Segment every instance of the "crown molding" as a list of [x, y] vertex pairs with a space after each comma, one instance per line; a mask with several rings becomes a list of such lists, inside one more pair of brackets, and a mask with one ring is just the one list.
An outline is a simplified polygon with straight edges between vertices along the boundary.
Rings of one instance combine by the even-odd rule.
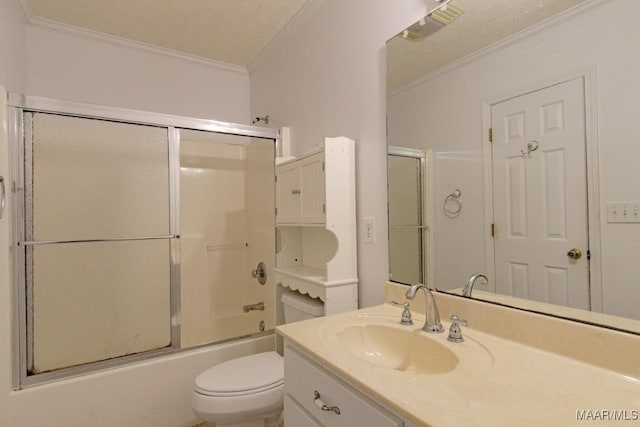
[[[248, 74], [247, 68], [237, 65], [223, 62], [212, 59], [167, 48], [160, 47], [149, 43], [138, 41], [119, 36], [104, 33], [39, 17], [30, 16], [27, 23], [30, 27], [43, 29], [67, 34], [92, 40], [96, 40], [113, 44], [115, 45], [148, 52], [178, 59], [227, 71], [243, 74]], [[21, 4], [26, 4], [26, 0], [18, 0]]]
[[481, 57], [506, 47], [512, 44], [531, 36], [548, 28], [559, 24], [592, 9], [610, 0], [591, 0], [573, 7], [531, 26], [469, 54], [455, 61], [445, 65], [418, 78], [410, 82], [387, 94], [387, 98], [409, 90], [415, 86], [470, 63]]
[[32, 17], [32, 12], [27, 0], [16, 0], [17, 5], [18, 5], [20, 10], [21, 10], [23, 18], [23, 22], [25, 25], [29, 25], [31, 21]]
[[314, 14], [325, 1], [326, 0], [308, 0], [294, 15], [287, 23], [254, 57], [250, 62], [247, 67], [249, 74], [250, 74], [257, 70], [264, 61], [275, 51], [282, 45], [290, 33], [304, 24], [308, 18]]

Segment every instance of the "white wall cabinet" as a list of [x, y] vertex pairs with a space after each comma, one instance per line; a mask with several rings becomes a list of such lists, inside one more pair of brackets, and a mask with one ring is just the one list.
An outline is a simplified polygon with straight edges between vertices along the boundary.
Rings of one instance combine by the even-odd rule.
[[[322, 146], [314, 151], [300, 158], [282, 163], [276, 167], [276, 221], [278, 242], [274, 275], [280, 293], [285, 287], [321, 299], [325, 305], [325, 315], [357, 309], [358, 302], [357, 287], [357, 275], [355, 195], [355, 162], [354, 141], [346, 137], [326, 138]], [[283, 323], [281, 316], [277, 322]]]
[[277, 168], [276, 176], [277, 184], [277, 193], [276, 197], [277, 203], [276, 219], [279, 224], [324, 224], [326, 218], [324, 166], [325, 168], [324, 152], [320, 152], [296, 161], [292, 161]]
[[285, 362], [285, 384], [284, 417], [285, 425], [298, 426], [319, 426], [342, 427], [364, 426], [371, 427], [390, 427], [413, 426], [356, 388], [340, 379], [331, 371], [318, 363], [301, 350], [286, 341], [284, 354]]

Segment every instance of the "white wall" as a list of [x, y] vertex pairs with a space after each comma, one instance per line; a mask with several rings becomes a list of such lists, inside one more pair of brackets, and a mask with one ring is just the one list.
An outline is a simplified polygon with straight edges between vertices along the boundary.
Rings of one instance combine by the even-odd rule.
[[0, 0], [0, 85], [4, 86], [7, 91], [22, 92], [26, 89], [26, 28], [24, 18], [16, 0]]
[[[482, 103], [508, 93], [572, 73], [577, 70], [595, 67], [597, 85], [599, 158], [601, 215], [606, 218], [606, 202], [640, 200], [640, 172], [637, 166], [640, 150], [637, 140], [640, 135], [640, 99], [635, 94], [640, 93], [640, 57], [636, 54], [640, 31], [636, 21], [640, 10], [640, 3], [636, 0], [613, 0], [545, 30], [534, 34], [444, 73], [436, 75], [391, 97], [389, 111], [390, 139], [394, 145], [431, 146], [436, 151], [437, 184], [435, 199], [436, 224], [435, 230], [436, 282], [437, 287], [448, 289], [462, 286], [469, 275], [478, 271], [486, 271], [484, 238], [487, 231], [484, 215], [484, 198], [482, 156]], [[636, 278], [640, 275], [639, 262], [640, 224], [607, 224], [602, 220], [603, 287], [603, 307], [605, 312], [628, 317], [640, 317], [637, 309], [640, 293]], [[442, 213], [442, 201], [455, 187], [463, 191], [464, 210], [458, 219], [447, 219]]]
[[222, 66], [212, 63], [200, 62], [140, 48], [132, 44], [118, 43], [90, 36], [81, 32], [57, 31], [35, 26], [27, 29], [27, 94], [110, 106], [241, 123], [249, 123], [249, 76], [245, 69], [229, 65]]
[[[298, 20], [287, 34], [267, 51], [269, 55], [256, 62], [251, 68], [251, 102], [252, 116], [268, 114], [274, 125], [291, 127], [292, 155], [300, 155], [322, 142], [325, 136], [346, 136], [356, 140], [356, 177], [357, 193], [359, 298], [361, 307], [381, 303], [383, 299], [383, 283], [388, 273], [387, 244], [385, 100], [385, 41], [427, 13], [433, 6], [433, 0], [410, 0], [399, 2], [384, 0], [325, 0], [317, 2], [313, 13]], [[362, 218], [371, 216], [376, 218], [376, 245], [362, 243]]]

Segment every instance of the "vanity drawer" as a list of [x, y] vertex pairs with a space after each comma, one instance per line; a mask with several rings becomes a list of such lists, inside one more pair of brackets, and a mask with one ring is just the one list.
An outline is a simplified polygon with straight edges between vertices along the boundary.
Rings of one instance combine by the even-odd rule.
[[[324, 426], [339, 427], [365, 426], [370, 427], [398, 427], [403, 426], [403, 422], [388, 411], [345, 384], [316, 363], [308, 359], [291, 346], [287, 345], [285, 351], [285, 392], [294, 398], [296, 402]], [[339, 414], [333, 410], [321, 410], [322, 405], [339, 408]], [[289, 414], [285, 407], [285, 422], [289, 421]]]
[[284, 408], [287, 425], [295, 426], [316, 427], [323, 427], [310, 415], [289, 395], [285, 393], [284, 402]]

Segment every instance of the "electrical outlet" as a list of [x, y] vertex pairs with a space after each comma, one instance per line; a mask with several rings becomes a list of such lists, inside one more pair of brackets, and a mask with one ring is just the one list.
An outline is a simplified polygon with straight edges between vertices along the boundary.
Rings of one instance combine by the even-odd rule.
[[364, 243], [375, 244], [375, 217], [364, 217]]

